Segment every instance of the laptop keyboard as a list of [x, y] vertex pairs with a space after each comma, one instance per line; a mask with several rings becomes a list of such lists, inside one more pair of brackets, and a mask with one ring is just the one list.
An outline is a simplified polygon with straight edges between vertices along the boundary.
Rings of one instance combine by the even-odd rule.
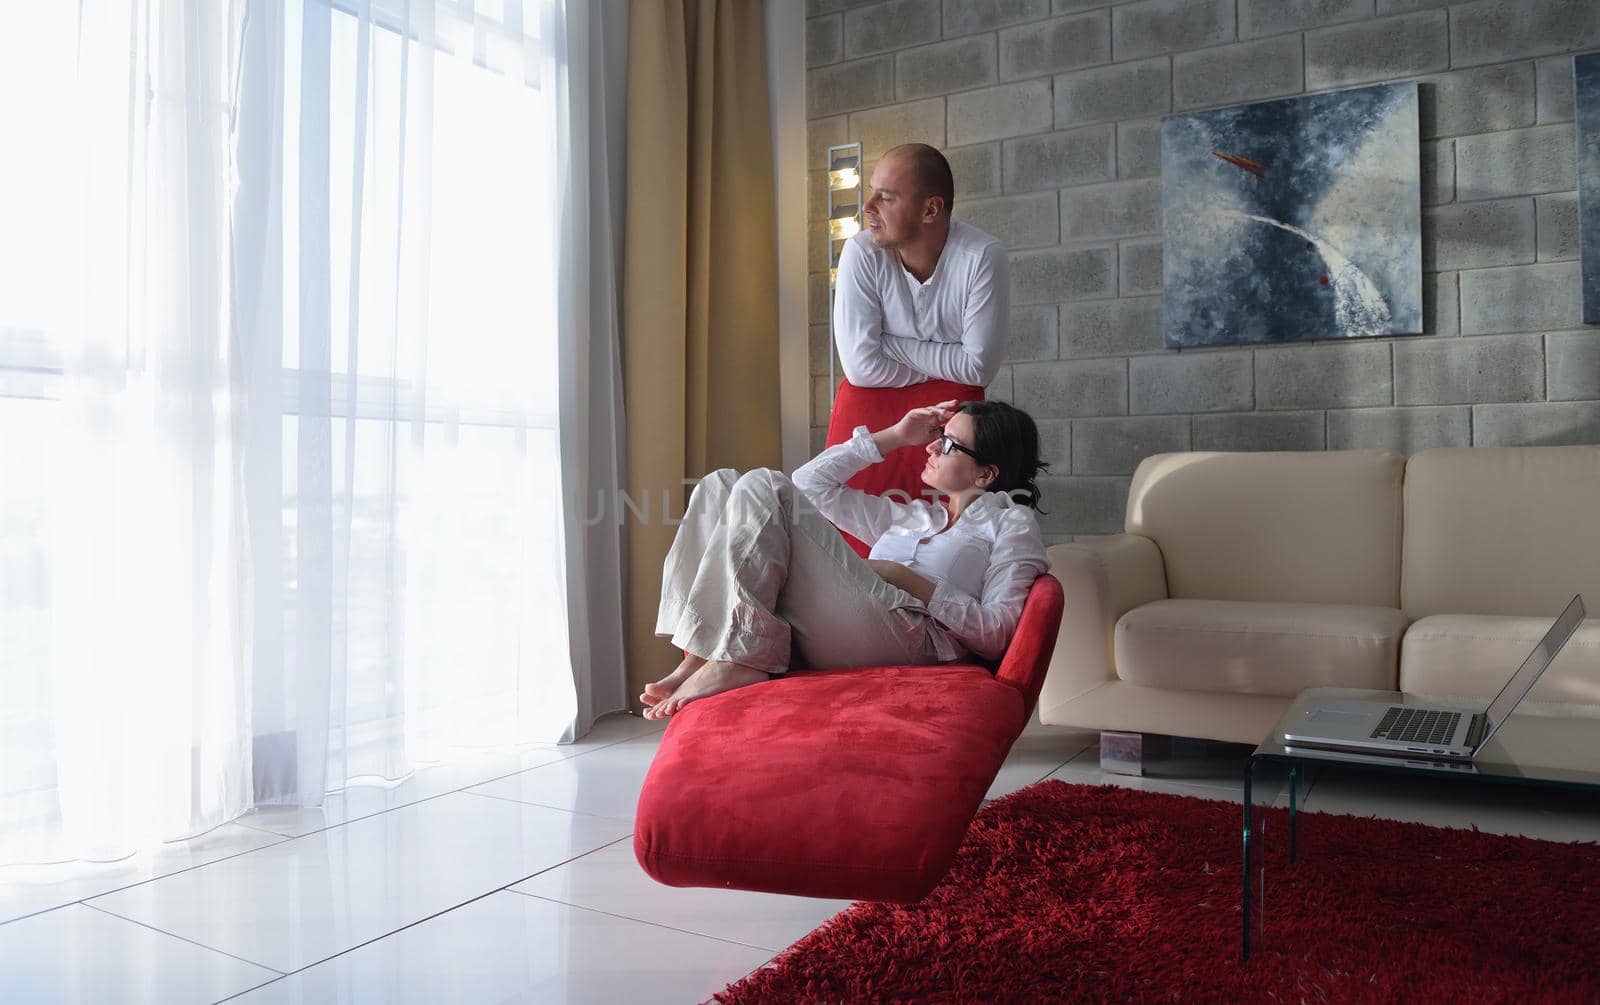
[[1389, 709], [1371, 735], [1372, 739], [1387, 739], [1392, 741], [1437, 744], [1447, 743], [1454, 735], [1461, 717], [1460, 713], [1396, 706]]

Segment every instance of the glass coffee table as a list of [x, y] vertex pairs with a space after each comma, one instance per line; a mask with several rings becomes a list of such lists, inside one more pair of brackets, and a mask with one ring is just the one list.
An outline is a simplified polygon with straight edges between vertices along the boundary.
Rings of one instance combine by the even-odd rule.
[[1247, 761], [1243, 781], [1242, 944], [1244, 960], [1249, 958], [1253, 935], [1252, 914], [1256, 907], [1254, 933], [1258, 940], [1264, 927], [1265, 854], [1259, 854], [1267, 825], [1267, 810], [1277, 804], [1287, 788], [1287, 833], [1289, 861], [1295, 861], [1296, 806], [1302, 801], [1309, 771], [1330, 766], [1358, 766], [1386, 773], [1460, 778], [1483, 783], [1600, 791], [1600, 707], [1523, 702], [1470, 764], [1400, 758], [1288, 746], [1283, 743], [1284, 728], [1322, 698], [1363, 698], [1402, 704], [1483, 705], [1483, 699], [1425, 697], [1399, 692], [1320, 687], [1302, 692]]

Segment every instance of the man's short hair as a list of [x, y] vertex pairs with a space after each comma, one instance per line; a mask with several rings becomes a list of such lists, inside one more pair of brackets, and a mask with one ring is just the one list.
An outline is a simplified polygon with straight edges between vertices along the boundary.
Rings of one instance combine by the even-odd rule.
[[942, 197], [947, 215], [953, 209], [955, 194], [952, 170], [945, 156], [933, 146], [920, 143], [911, 143], [893, 147], [886, 155], [894, 155], [903, 159], [910, 166], [918, 187], [918, 197], [935, 196]]

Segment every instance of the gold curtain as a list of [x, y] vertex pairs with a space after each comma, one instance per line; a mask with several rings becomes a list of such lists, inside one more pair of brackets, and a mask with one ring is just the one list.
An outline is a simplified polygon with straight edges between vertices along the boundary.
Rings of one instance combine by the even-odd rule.
[[653, 635], [664, 558], [676, 528], [665, 521], [682, 515], [687, 492], [682, 483], [716, 469], [780, 466], [776, 235], [771, 141], [760, 0], [641, 0], [630, 7], [627, 119], [627, 186], [623, 303], [623, 373], [625, 394], [628, 498], [636, 509], [621, 509], [627, 541], [626, 646], [631, 701], [636, 710], [643, 685], [671, 671], [679, 658], [668, 642]]

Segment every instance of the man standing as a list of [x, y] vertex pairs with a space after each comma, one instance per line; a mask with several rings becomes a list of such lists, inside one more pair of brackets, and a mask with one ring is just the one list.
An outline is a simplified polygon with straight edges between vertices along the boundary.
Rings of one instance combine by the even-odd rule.
[[948, 162], [936, 148], [923, 144], [906, 144], [891, 149], [878, 163], [871, 179], [872, 194], [865, 204], [866, 229], [847, 241], [839, 259], [833, 311], [838, 348], [846, 379], [860, 387], [901, 387], [937, 378], [982, 388], [992, 381], [1004, 357], [1009, 295], [1006, 251], [996, 238], [951, 217], [955, 185]]

